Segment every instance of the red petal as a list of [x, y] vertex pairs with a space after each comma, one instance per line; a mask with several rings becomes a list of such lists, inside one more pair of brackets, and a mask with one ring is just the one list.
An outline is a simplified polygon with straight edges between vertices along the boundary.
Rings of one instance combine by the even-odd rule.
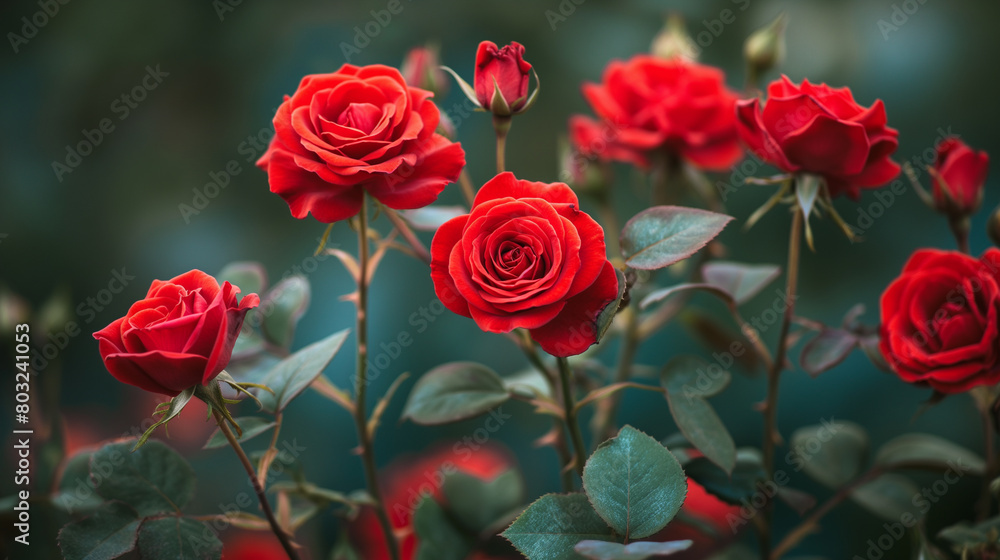
[[604, 267], [596, 281], [582, 293], [568, 300], [561, 313], [543, 326], [531, 330], [531, 336], [545, 351], [554, 356], [565, 357], [580, 354], [596, 342], [596, 320], [601, 311], [618, 296], [618, 281], [616, 272], [610, 261], [605, 261]]

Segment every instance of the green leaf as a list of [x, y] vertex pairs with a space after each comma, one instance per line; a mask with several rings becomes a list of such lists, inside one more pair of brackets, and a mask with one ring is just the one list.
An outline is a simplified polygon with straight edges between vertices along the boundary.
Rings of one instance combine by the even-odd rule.
[[471, 546], [466, 537], [453, 525], [440, 505], [431, 496], [425, 496], [419, 504], [413, 514], [413, 524], [414, 530], [419, 540], [416, 553], [416, 560], [463, 560], [471, 551]]
[[813, 237], [809, 221], [813, 209], [818, 196], [823, 179], [817, 175], [809, 174], [800, 174], [796, 182], [795, 191], [797, 203], [803, 214], [803, 221], [805, 229], [805, 237], [810, 249], [814, 249]]
[[441, 490], [451, 512], [459, 524], [473, 533], [479, 533], [521, 504], [525, 489], [523, 481], [518, 471], [511, 468], [488, 482], [476, 476], [457, 471], [446, 474]]
[[121, 502], [114, 501], [105, 504], [88, 517], [65, 526], [58, 533], [58, 543], [65, 560], [104, 560], [117, 558], [135, 549], [140, 521], [134, 509]]
[[575, 548], [576, 552], [591, 560], [645, 560], [651, 557], [662, 557], [686, 550], [692, 546], [693, 541], [689, 540], [666, 542], [637, 542], [627, 545], [609, 542], [588, 540], [579, 542]]
[[552, 393], [551, 386], [545, 376], [534, 367], [530, 367], [526, 369], [513, 374], [502, 377], [502, 382], [506, 390], [511, 393], [516, 393], [531, 398], [538, 396], [551, 397]]
[[736, 450], [734, 441], [712, 406], [704, 398], [715, 395], [726, 387], [731, 379], [729, 373], [720, 369], [717, 375], [712, 374], [708, 364], [701, 359], [688, 356], [680, 356], [670, 361], [664, 368], [661, 377], [661, 384], [666, 390], [666, 397], [671, 414], [685, 438], [708, 458], [728, 473], [732, 472], [736, 459]]
[[873, 513], [888, 521], [900, 521], [901, 517], [907, 514], [912, 516], [914, 520], [919, 519], [922, 515], [914, 503], [914, 498], [920, 495], [920, 490], [911, 480], [904, 476], [892, 473], [888, 473], [880, 476], [872, 481], [857, 487], [851, 493], [852, 499]]
[[892, 468], [893, 464], [910, 463], [927, 463], [937, 465], [943, 470], [954, 469], [960, 474], [968, 472], [977, 475], [984, 474], [986, 465], [985, 461], [977, 454], [961, 446], [937, 436], [920, 433], [912, 433], [899, 436], [883, 444], [877, 452], [875, 460], [877, 464]]
[[793, 462], [815, 480], [831, 488], [838, 488], [856, 477], [866, 459], [868, 447], [868, 437], [863, 427], [847, 421], [824, 420], [822, 424], [803, 427], [792, 434], [790, 445], [793, 455]]
[[164, 425], [177, 416], [190, 401], [197, 389], [196, 385], [181, 392], [170, 400], [166, 410], [162, 412], [156, 412], [153, 416], [163, 414], [162, 418], [147, 429], [137, 441], [133, 450], [134, 451], [144, 445], [148, 439], [159, 426]]
[[812, 376], [815, 377], [841, 363], [858, 345], [858, 339], [854, 334], [842, 329], [827, 328], [823, 330], [803, 347], [800, 357], [800, 363], [803, 369]]
[[780, 276], [781, 268], [774, 265], [754, 265], [724, 261], [714, 261], [703, 266], [701, 272], [705, 282], [730, 294], [737, 305], [741, 305], [759, 293], [765, 287]]
[[484, 413], [508, 400], [509, 394], [500, 377], [490, 369], [480, 364], [472, 362], [454, 362], [439, 366], [426, 373], [414, 386], [402, 413], [402, 419], [408, 418], [420, 425], [438, 425], [468, 418]]
[[767, 479], [767, 474], [764, 469], [762, 456], [759, 450], [752, 448], [741, 448], [737, 451], [735, 465], [730, 476], [719, 467], [705, 458], [695, 458], [684, 464], [685, 475], [705, 488], [709, 493], [730, 504], [737, 505], [741, 504], [742, 500], [751, 498], [758, 490], [758, 483]]
[[612, 324], [622, 302], [627, 286], [627, 282], [623, 273], [619, 270], [615, 269], [618, 285], [618, 292], [616, 298], [602, 309], [595, 322], [595, 330], [596, 334], [595, 343], [599, 343], [602, 339]]
[[261, 329], [266, 338], [281, 347], [286, 349], [290, 348], [294, 337], [295, 326], [308, 307], [311, 294], [310, 286], [307, 279], [300, 275], [292, 275], [284, 279], [267, 292], [260, 305], [260, 312], [264, 317]]
[[644, 297], [639, 304], [640, 309], [644, 309], [677, 293], [689, 290], [698, 290], [705, 291], [723, 300], [728, 305], [735, 305], [735, 301], [729, 293], [717, 286], [705, 283], [683, 283], [652, 291]]
[[674, 517], [683, 503], [687, 490], [686, 478], [680, 464], [668, 450], [653, 438], [626, 424], [616, 437], [602, 443], [586, 462], [583, 478], [584, 488], [595, 510], [613, 529], [627, 540], [643, 538], [660, 530]]
[[345, 329], [307, 346], [280, 361], [261, 383], [274, 390], [274, 395], [264, 391], [258, 391], [258, 397], [268, 412], [277, 412], [282, 410], [320, 375], [342, 346], [350, 330]]
[[243, 296], [252, 293], [262, 295], [267, 286], [267, 280], [266, 269], [261, 263], [252, 261], [242, 261], [227, 264], [216, 276], [220, 284], [227, 281], [236, 286], [239, 287]]
[[131, 506], [142, 517], [163, 513], [178, 513], [194, 495], [195, 483], [195, 472], [183, 457], [163, 443], [154, 440], [135, 452], [130, 452], [130, 441], [107, 444], [92, 455], [90, 467], [91, 478], [96, 484], [97, 492], [107, 500], [119, 500]]
[[143, 522], [139, 532], [138, 547], [142, 560], [218, 560], [221, 556], [223, 544], [216, 536], [216, 532], [203, 523], [192, 519], [178, 516], [170, 516], [165, 518], [148, 519]]
[[668, 266], [691, 256], [720, 234], [732, 217], [699, 209], [674, 206], [657, 206], [642, 211], [627, 222], [621, 234], [622, 252], [627, 266], [634, 269], [651, 270]]
[[[266, 432], [275, 425], [274, 421], [259, 417], [242, 417], [236, 419], [243, 432], [241, 437], [237, 438], [240, 443], [244, 442]], [[214, 449], [228, 445], [228, 441], [218, 428], [217, 428], [202, 449]]]
[[610, 541], [614, 539], [612, 531], [595, 511], [584, 494], [577, 493], [568, 495], [548, 494], [543, 496], [529, 506], [501, 535], [512, 543], [517, 550], [532, 560], [576, 560], [581, 557], [573, 550], [576, 544], [585, 540], [595, 540]]
[[469, 213], [467, 209], [461, 206], [454, 206], [432, 205], [417, 209], [399, 211], [400, 214], [414, 229], [422, 231], [435, 231], [446, 222], [453, 218], [465, 215]]
[[103, 500], [90, 485], [90, 462], [92, 455], [92, 451], [83, 451], [72, 456], [65, 462], [52, 503], [56, 507], [71, 514], [94, 510], [102, 505]]

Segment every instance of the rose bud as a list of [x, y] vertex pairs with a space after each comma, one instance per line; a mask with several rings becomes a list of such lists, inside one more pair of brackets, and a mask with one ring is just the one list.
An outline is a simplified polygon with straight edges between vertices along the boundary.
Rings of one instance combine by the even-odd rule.
[[482, 41], [477, 49], [474, 87], [478, 104], [497, 116], [504, 117], [522, 112], [528, 108], [529, 73], [532, 69], [532, 65], [523, 59], [524, 47], [516, 41], [499, 49], [495, 43], [488, 41]]
[[748, 81], [751, 85], [756, 86], [757, 79], [767, 71], [781, 64], [784, 59], [786, 48], [785, 38], [786, 16], [782, 13], [768, 25], [756, 31], [749, 36], [744, 44], [744, 57], [746, 61], [748, 70]]
[[991, 240], [996, 246], [1000, 247], [1000, 205], [993, 212], [990, 217], [987, 224], [987, 232]]
[[434, 93], [436, 97], [444, 97], [447, 93], [449, 84], [444, 73], [440, 67], [438, 49], [433, 46], [412, 48], [407, 54], [401, 67], [401, 72], [406, 82], [410, 86], [428, 90]]
[[970, 216], [978, 210], [982, 202], [984, 187], [988, 170], [989, 158], [985, 151], [976, 152], [958, 138], [951, 137], [943, 140], [936, 147], [937, 152], [934, 164], [929, 169], [932, 179], [932, 191], [935, 208], [940, 212], [952, 218], [962, 218]]
[[886, 112], [882, 100], [877, 100], [869, 108], [859, 105], [848, 88], [835, 89], [823, 84], [813, 84], [804, 79], [801, 85], [793, 83], [786, 75], [768, 85], [766, 105], [758, 98], [737, 102], [737, 119], [740, 135], [749, 149], [765, 161], [787, 173], [805, 173], [823, 176], [831, 197], [844, 194], [857, 201], [861, 190], [883, 186], [899, 174], [900, 166], [890, 158], [898, 146], [898, 131], [887, 126]]
[[167, 281], [153, 280], [145, 298], [132, 305], [126, 315], [93, 335], [99, 342], [99, 350], [107, 370], [118, 380], [148, 391], [174, 396], [191, 387], [209, 384], [227, 365], [247, 312], [261, 302], [256, 294], [248, 294], [238, 301], [239, 288], [226, 281], [221, 287], [215, 278], [199, 270], [193, 270]]
[[959, 393], [981, 385], [992, 386], [1000, 381], [1000, 249], [989, 249], [978, 259], [959, 252], [924, 249], [915, 252], [905, 265], [899, 277], [888, 286], [881, 298], [880, 351], [893, 371], [905, 382], [927, 385], [941, 393]]
[[682, 15], [671, 12], [664, 27], [654, 39], [651, 48], [651, 53], [658, 58], [668, 59], [676, 57], [682, 57], [691, 61], [697, 60], [699, 53], [699, 49], [688, 33]]

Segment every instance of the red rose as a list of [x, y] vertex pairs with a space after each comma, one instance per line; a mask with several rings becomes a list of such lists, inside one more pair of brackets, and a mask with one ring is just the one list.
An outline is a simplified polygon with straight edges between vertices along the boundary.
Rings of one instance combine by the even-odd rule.
[[601, 84], [584, 84], [583, 93], [601, 121], [575, 115], [570, 121], [571, 141], [579, 152], [590, 157], [624, 161], [647, 168], [652, 152], [665, 150], [701, 169], [725, 170], [742, 158], [734, 111], [738, 96], [726, 87], [722, 70], [676, 57], [667, 60], [639, 54], [626, 62], [612, 61], [606, 69]]
[[984, 187], [988, 170], [989, 158], [985, 151], [976, 152], [959, 139], [954, 137], [941, 140], [936, 149], [937, 153], [932, 174], [933, 197], [937, 208], [946, 215], [968, 216], [974, 214], [982, 203]]
[[222, 560], [286, 560], [288, 556], [281, 544], [273, 534], [269, 533], [241, 532], [237, 536], [226, 540], [222, 554]]
[[[745, 525], [744, 520], [740, 515], [740, 506], [728, 504], [711, 494], [702, 486], [688, 477], [687, 484], [687, 493], [681, 511], [684, 519], [676, 519], [648, 540], [663, 542], [692, 539], [693, 543], [690, 549], [672, 556], [678, 560], [698, 560], [710, 557], [714, 553], [724, 548], [734, 541], [737, 535], [737, 529]], [[738, 521], [738, 525], [734, 529], [729, 518], [732, 514]], [[705, 528], [711, 528], [715, 534], [706, 534]], [[687, 520], [696, 521], [692, 523]]]
[[443, 70], [441, 70], [437, 49], [428, 47], [415, 47], [408, 52], [401, 67], [401, 73], [408, 85], [431, 91], [442, 97], [448, 92], [448, 82]]
[[366, 192], [390, 208], [411, 209], [425, 206], [434, 201], [445, 186], [456, 179], [465, 163], [462, 147], [435, 133], [440, 117], [438, 108], [430, 101], [431, 92], [407, 86], [399, 71], [383, 65], [360, 67], [345, 64], [336, 73], [305, 76], [293, 96], [286, 97], [274, 117], [275, 137], [257, 165], [267, 171], [271, 190], [286, 200], [295, 218], [303, 218], [310, 213], [319, 221], [329, 223], [357, 215]]
[[517, 180], [511, 172], [499, 174], [483, 186], [476, 197], [470, 214], [451, 219], [439, 228], [432, 242], [431, 274], [438, 297], [453, 312], [473, 319], [481, 329], [490, 332], [508, 332], [516, 328], [529, 329], [533, 339], [552, 355], [564, 357], [581, 353], [596, 342], [595, 320], [602, 309], [617, 298], [618, 282], [614, 268], [607, 258], [603, 230], [589, 215], [580, 211], [577, 197], [565, 183], [549, 184]]
[[[484, 445], [471, 454], [468, 450], [457, 451], [452, 447], [440, 449], [418, 458], [396, 458], [380, 475], [383, 496], [390, 520], [397, 533], [406, 533], [400, 540], [401, 560], [413, 560], [418, 542], [412, 528], [412, 514], [426, 494], [439, 501], [443, 500], [441, 488], [446, 473], [461, 472], [489, 481], [511, 468], [514, 463], [507, 453], [496, 446]], [[361, 557], [367, 560], [386, 560], [390, 558], [380, 525], [372, 508], [363, 508], [357, 519], [349, 525], [351, 541]]]
[[[500, 48], [493, 42], [483, 40], [477, 50], [474, 78], [474, 90], [480, 106], [502, 116], [508, 116], [524, 108], [528, 98], [529, 74], [533, 66], [523, 59], [524, 46], [515, 42]], [[493, 104], [493, 97], [497, 86], [509, 111], [505, 112], [498, 112]]]
[[127, 314], [93, 335], [99, 342], [99, 350], [107, 370], [118, 380], [145, 390], [172, 396], [198, 384], [206, 384], [217, 376], [227, 365], [247, 312], [260, 303], [257, 294], [247, 294], [239, 303], [236, 296], [241, 290], [227, 281], [220, 287], [216, 279], [199, 270], [193, 270], [167, 281], [154, 280], [145, 298], [132, 305]]
[[768, 85], [768, 100], [762, 111], [758, 98], [739, 102], [737, 110], [740, 134], [749, 148], [766, 162], [788, 173], [810, 173], [824, 176], [832, 197], [843, 193], [855, 200], [860, 196], [860, 188], [875, 188], [883, 185], [898, 175], [901, 167], [889, 158], [898, 146], [898, 131], [887, 126], [887, 117], [882, 101], [878, 100], [868, 109], [856, 103], [849, 88], [834, 89], [824, 84], [813, 85], [805, 79], [799, 87], [786, 76]]
[[979, 385], [992, 385], [1000, 382], [1000, 249], [988, 249], [979, 260], [961, 253], [924, 249], [914, 253], [904, 267], [900, 276], [889, 285], [881, 299], [881, 352], [894, 371], [905, 381], [913, 383], [926, 383], [939, 392], [950, 393], [962, 392]]

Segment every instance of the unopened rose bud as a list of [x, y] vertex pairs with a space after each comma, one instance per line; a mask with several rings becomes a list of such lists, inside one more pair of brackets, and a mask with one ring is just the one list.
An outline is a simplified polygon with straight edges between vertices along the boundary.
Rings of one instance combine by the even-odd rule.
[[992, 213], [988, 221], [987, 226], [988, 234], [993, 243], [1000, 248], [1000, 206], [998, 206]]
[[478, 104], [497, 116], [506, 117], [526, 110], [528, 102], [529, 79], [532, 65], [524, 60], [524, 46], [515, 42], [500, 48], [491, 41], [484, 41], [478, 46], [474, 79], [474, 88]]
[[658, 58], [668, 59], [678, 57], [693, 61], [697, 60], [700, 50], [687, 31], [683, 17], [675, 12], [668, 16], [665, 26], [654, 39], [651, 48], [651, 53]]
[[785, 29], [787, 20], [783, 12], [768, 25], [757, 30], [748, 37], [744, 44], [744, 56], [747, 64], [751, 85], [755, 85], [758, 78], [769, 70], [781, 64], [784, 59], [786, 50], [785, 41]]
[[408, 85], [431, 91], [439, 98], [447, 94], [449, 83], [443, 71], [440, 67], [438, 48], [435, 46], [413, 48], [408, 52], [401, 67], [401, 72]]
[[950, 137], [944, 139], [937, 145], [935, 163], [929, 168], [932, 184], [932, 193], [935, 209], [951, 219], [967, 218], [977, 212], [982, 202], [984, 187], [988, 170], [989, 158], [987, 153], [983, 151], [976, 152], [958, 138]]

